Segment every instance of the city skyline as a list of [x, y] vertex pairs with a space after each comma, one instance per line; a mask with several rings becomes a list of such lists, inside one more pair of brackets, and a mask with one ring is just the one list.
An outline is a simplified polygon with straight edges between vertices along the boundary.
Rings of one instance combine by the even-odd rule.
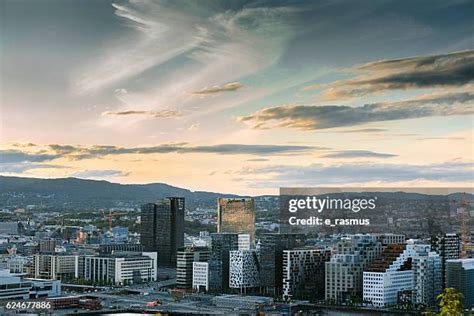
[[0, 175], [47, 178], [74, 177], [125, 183], [149, 183], [160, 182], [191, 189], [247, 195], [276, 194], [280, 186], [333, 186], [396, 187], [425, 186], [460, 187], [471, 186], [474, 178], [473, 162], [474, 48], [473, 1], [447, 2], [442, 1], [402, 3], [396, 1], [374, 2], [365, 6], [349, 1], [326, 1], [315, 3], [300, 1], [173, 2], [175, 1], [45, 1], [2, 1], [1, 62]]

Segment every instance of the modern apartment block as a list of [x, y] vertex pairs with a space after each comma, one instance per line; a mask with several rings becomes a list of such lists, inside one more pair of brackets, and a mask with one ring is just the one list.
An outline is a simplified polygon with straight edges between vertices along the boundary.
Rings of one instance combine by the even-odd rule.
[[329, 261], [331, 257], [331, 249], [317, 249], [316, 248], [303, 248], [283, 251], [283, 300], [298, 299], [324, 299], [325, 263]]
[[246, 290], [259, 287], [260, 283], [259, 275], [260, 269], [257, 254], [255, 250], [235, 250], [230, 252], [229, 283], [229, 287], [233, 289], [239, 289], [241, 293], [246, 293]]
[[406, 242], [406, 236], [403, 234], [384, 233], [382, 234], [374, 234], [381, 242], [383, 245], [394, 244], [405, 244]]
[[431, 245], [421, 245], [415, 244], [415, 250], [417, 255], [412, 258], [412, 264], [414, 272], [414, 281], [415, 289], [414, 287], [415, 302], [418, 304], [422, 304], [428, 306], [435, 306], [438, 304], [437, 297], [442, 291], [442, 265], [440, 256], [435, 252], [431, 250]]
[[161, 200], [155, 203], [150, 203], [146, 204], [141, 207], [141, 242], [146, 252], [158, 252], [158, 265], [168, 267], [176, 267], [176, 257], [177, 249], [184, 246], [184, 221], [185, 203], [184, 198], [170, 197]]
[[358, 234], [343, 238], [337, 245], [334, 250], [330, 261], [325, 263], [325, 298], [341, 302], [348, 300], [354, 296], [361, 297], [363, 292], [363, 271], [367, 269], [370, 264], [382, 253], [382, 244], [375, 235], [366, 235]]
[[454, 288], [465, 296], [462, 301], [464, 308], [469, 309], [474, 308], [474, 257], [469, 259], [454, 259], [446, 261], [446, 269], [447, 273], [446, 278], [446, 287]]
[[409, 244], [395, 244], [387, 245], [380, 257], [375, 260], [363, 274], [363, 299], [378, 307], [385, 307], [399, 303], [401, 297], [409, 297], [412, 303], [422, 304], [426, 306], [434, 306], [436, 303], [436, 297], [441, 291], [441, 261], [438, 255], [434, 252], [430, 251], [430, 245], [415, 244], [411, 243]]
[[37, 254], [33, 256], [34, 276], [36, 278], [43, 279], [64, 280], [71, 279], [75, 278], [79, 276], [78, 265], [78, 255], [58, 254]]
[[193, 282], [193, 262], [208, 262], [210, 254], [210, 249], [206, 247], [189, 247], [187, 248], [182, 248], [178, 249], [177, 256], [177, 266], [176, 275], [177, 287], [187, 289], [192, 288]]
[[225, 292], [229, 287], [229, 265], [230, 251], [238, 250], [238, 234], [234, 233], [213, 233], [211, 236], [211, 253], [209, 261], [209, 269], [210, 273], [209, 278], [209, 287], [211, 291], [218, 292]]
[[260, 278], [261, 286], [264, 292], [271, 295], [279, 295], [282, 293], [283, 277], [283, 251], [305, 246], [306, 234], [291, 234], [269, 233], [264, 233], [260, 235], [259, 245], [260, 267], [261, 265]]
[[407, 291], [413, 291], [414, 287], [414, 272], [412, 268], [412, 258], [415, 254], [413, 248], [402, 244], [391, 244], [386, 247], [380, 257], [374, 260], [363, 274], [363, 299], [368, 302], [377, 307], [384, 307], [396, 304], [400, 293]]
[[450, 233], [442, 235], [434, 236], [431, 239], [431, 243], [432, 249], [438, 253], [441, 258], [443, 275], [442, 276], [442, 285], [444, 289], [446, 286], [446, 276], [447, 272], [446, 265], [447, 260], [456, 259], [460, 258], [461, 248], [461, 243], [460, 236], [455, 233]]
[[256, 217], [256, 211], [255, 200], [252, 198], [219, 198], [217, 202], [218, 204], [217, 217], [217, 233], [223, 233], [225, 232], [243, 234], [249, 234], [252, 244], [255, 243]]

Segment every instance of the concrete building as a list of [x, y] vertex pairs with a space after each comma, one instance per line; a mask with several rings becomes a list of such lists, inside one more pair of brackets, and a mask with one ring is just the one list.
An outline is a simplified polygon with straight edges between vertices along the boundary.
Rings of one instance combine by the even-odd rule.
[[211, 253], [209, 261], [209, 269], [210, 273], [209, 280], [209, 287], [211, 291], [221, 293], [225, 291], [229, 288], [229, 263], [230, 251], [238, 250], [238, 234], [234, 233], [213, 233], [211, 236]]
[[156, 274], [157, 276], [155, 260], [151, 256], [131, 254], [129, 255], [115, 255], [93, 256], [85, 257], [84, 278], [91, 281], [97, 282], [101, 282], [119, 285], [135, 284], [144, 283], [152, 281], [156, 281]]
[[34, 276], [36, 278], [43, 279], [66, 280], [76, 278], [79, 276], [78, 265], [78, 255], [58, 254], [37, 254], [33, 256]]
[[374, 234], [381, 242], [383, 245], [394, 244], [405, 244], [406, 242], [406, 236], [403, 234], [384, 233], [382, 234]]
[[330, 261], [325, 263], [325, 298], [341, 302], [346, 301], [355, 296], [362, 297], [363, 289], [363, 271], [367, 269], [370, 264], [382, 253], [382, 244], [376, 236], [372, 235], [366, 235], [358, 234], [345, 237], [339, 242], [334, 250]]
[[325, 263], [331, 259], [331, 249], [317, 249], [309, 247], [283, 251], [283, 300], [300, 299], [324, 299]]
[[177, 249], [184, 246], [184, 222], [185, 202], [184, 198], [170, 197], [154, 203], [150, 203], [146, 204], [141, 207], [141, 224], [140, 228], [141, 242], [146, 252], [158, 252], [158, 265], [168, 267], [176, 267], [176, 257]]
[[193, 262], [208, 262], [210, 254], [210, 249], [206, 247], [189, 247], [179, 249], [177, 253], [177, 266], [176, 275], [177, 287], [185, 289], [192, 288], [193, 284]]
[[230, 252], [229, 282], [229, 287], [235, 289], [239, 289], [241, 293], [246, 293], [247, 290], [258, 287], [260, 285], [259, 274], [260, 269], [256, 251], [254, 250], [235, 250]]
[[49, 280], [27, 279], [12, 275], [8, 270], [0, 270], [0, 300], [25, 300], [59, 296], [61, 293], [61, 281], [57, 280]]
[[303, 234], [291, 234], [269, 233], [264, 233], [260, 235], [259, 246], [259, 253], [261, 270], [260, 273], [260, 280], [264, 293], [271, 295], [281, 295], [283, 282], [283, 251], [303, 247], [307, 236]]
[[203, 291], [209, 291], [209, 263], [207, 262], [193, 262], [193, 269], [192, 288], [198, 292]]
[[474, 308], [474, 257], [469, 259], [452, 259], [446, 261], [446, 287], [453, 288], [464, 295], [463, 301], [462, 301], [464, 308], [470, 309]]
[[218, 198], [218, 204], [217, 233], [223, 233], [225, 232], [243, 234], [249, 234], [253, 245], [255, 242], [255, 225], [256, 219], [255, 200], [252, 198]]

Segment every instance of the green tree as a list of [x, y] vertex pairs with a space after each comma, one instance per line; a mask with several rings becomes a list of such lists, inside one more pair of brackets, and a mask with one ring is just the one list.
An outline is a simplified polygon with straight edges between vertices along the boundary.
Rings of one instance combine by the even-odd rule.
[[440, 313], [437, 315], [444, 316], [454, 316], [463, 315], [463, 307], [461, 301], [464, 296], [456, 291], [456, 289], [452, 288], [446, 288], [442, 294], [438, 295], [437, 299], [440, 301], [439, 305], [440, 309]]

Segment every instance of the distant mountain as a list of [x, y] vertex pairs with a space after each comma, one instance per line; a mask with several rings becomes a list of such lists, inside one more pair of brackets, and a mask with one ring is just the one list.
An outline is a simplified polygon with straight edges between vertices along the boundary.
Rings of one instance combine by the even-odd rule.
[[45, 207], [82, 208], [133, 207], [165, 197], [174, 196], [184, 197], [189, 206], [215, 207], [217, 197], [237, 197], [237, 195], [189, 190], [161, 183], [141, 184], [119, 184], [106, 181], [88, 180], [72, 178], [44, 179], [0, 176], [0, 206], [15, 206], [38, 205]]

